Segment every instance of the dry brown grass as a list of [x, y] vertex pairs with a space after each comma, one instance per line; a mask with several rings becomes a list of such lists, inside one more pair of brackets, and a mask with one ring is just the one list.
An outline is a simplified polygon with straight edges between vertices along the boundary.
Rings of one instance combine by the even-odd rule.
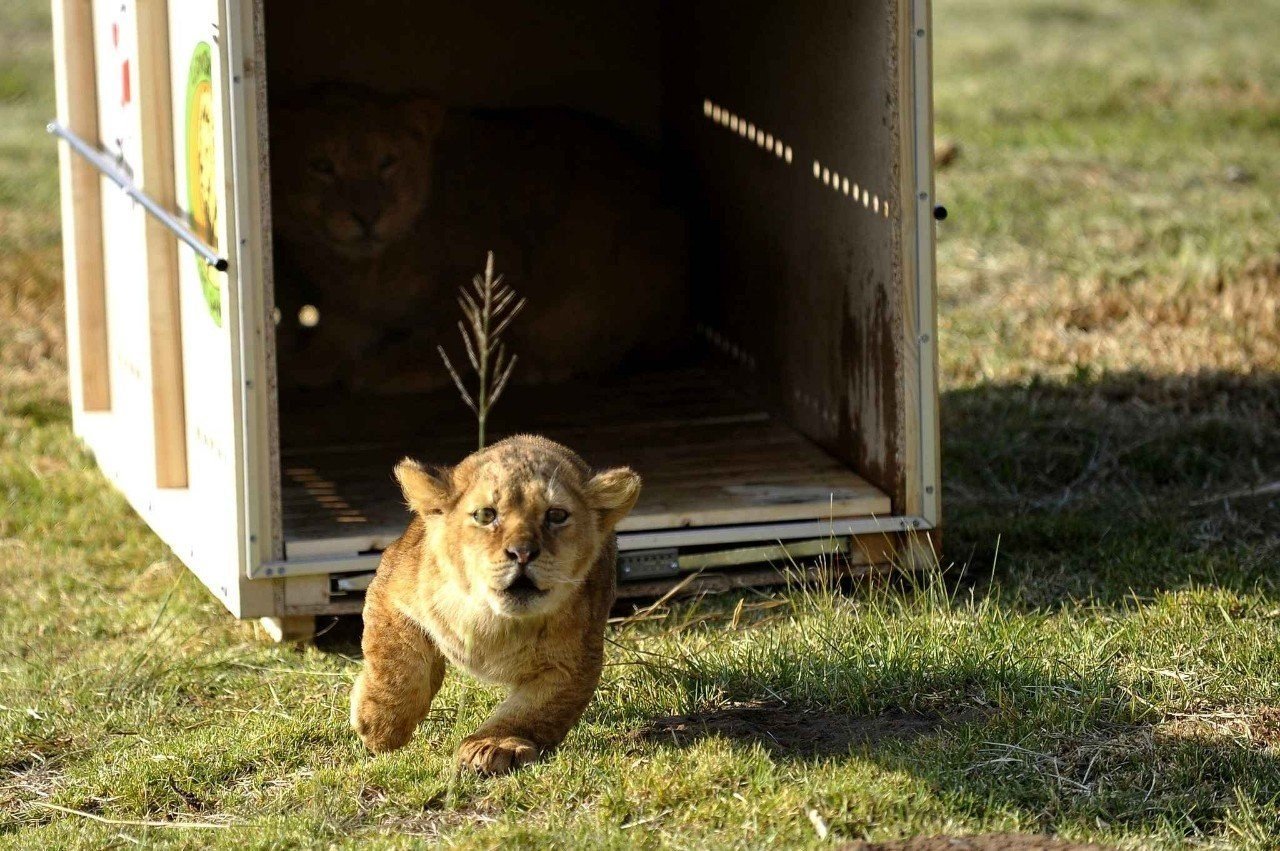
[[59, 252], [47, 249], [28, 252], [0, 253], [0, 337], [0, 396], [20, 393], [24, 395], [36, 394], [47, 399], [66, 399], [66, 346], [62, 296], [59, 284], [61, 277]]

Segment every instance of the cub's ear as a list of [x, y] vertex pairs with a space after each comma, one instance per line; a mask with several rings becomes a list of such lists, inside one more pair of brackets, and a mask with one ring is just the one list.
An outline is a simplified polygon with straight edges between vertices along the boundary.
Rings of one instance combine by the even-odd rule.
[[404, 118], [412, 131], [421, 138], [424, 143], [430, 143], [436, 136], [442, 124], [446, 110], [442, 103], [435, 99], [427, 96], [415, 96], [406, 99], [402, 105]]
[[634, 507], [641, 490], [641, 477], [628, 467], [620, 467], [601, 472], [587, 482], [584, 489], [586, 500], [590, 507], [600, 512], [606, 528], [612, 530]]
[[397, 464], [394, 472], [408, 506], [414, 511], [422, 515], [441, 514], [451, 502], [452, 489], [447, 472], [432, 474], [417, 461], [410, 458], [406, 458]]

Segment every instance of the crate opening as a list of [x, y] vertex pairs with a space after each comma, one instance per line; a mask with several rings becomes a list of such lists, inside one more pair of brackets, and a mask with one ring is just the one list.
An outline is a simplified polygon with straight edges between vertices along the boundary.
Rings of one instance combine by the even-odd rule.
[[[429, 92], [459, 116], [572, 115], [560, 128], [586, 128], [587, 148], [609, 147], [608, 156], [577, 155], [569, 169], [615, 167], [620, 175], [654, 174], [644, 191], [678, 216], [683, 228], [678, 263], [658, 267], [666, 326], [660, 352], [627, 352], [604, 370], [547, 370], [544, 381], [510, 387], [492, 414], [491, 439], [517, 431], [543, 433], [575, 449], [592, 465], [630, 464], [645, 477], [644, 495], [621, 532], [889, 516], [904, 493], [900, 316], [902, 282], [894, 73], [892, 3], [826, 3], [780, 15], [763, 6], [725, 11], [712, 3], [558, 3], [555, 11], [517, 0], [485, 4], [381, 2], [356, 9], [348, 3], [280, 0], [265, 5], [276, 263], [280, 460], [284, 536], [291, 554], [368, 550], [401, 533], [408, 517], [390, 471], [406, 453], [434, 463], [456, 462], [475, 446], [475, 421], [453, 388], [440, 382], [391, 389], [326, 377], [343, 369], [341, 352], [286, 353], [292, 337], [345, 319], [353, 300], [324, 303], [308, 287], [305, 252], [280, 239], [285, 200], [276, 177], [295, 153], [275, 143], [275, 129], [307, 94], [334, 83], [400, 97]], [[498, 266], [532, 303], [515, 323], [541, 321], [552, 314], [524, 284], [532, 253], [451, 218], [450, 242], [475, 248], [469, 272], [452, 266], [435, 332], [459, 366], [465, 363], [451, 293], [483, 264], [483, 247], [499, 241]], [[518, 196], [501, 203], [505, 223], [524, 214], [540, 238], [567, 247], [592, 243], [600, 216], [565, 216]], [[599, 281], [589, 295], [593, 306], [627, 302]], [[525, 146], [546, 161], [559, 142], [540, 135]], [[439, 149], [455, 157], [477, 145], [474, 134]], [[434, 346], [422, 346], [423, 367], [441, 369]], [[392, 299], [382, 306], [390, 328], [402, 309]], [[575, 333], [575, 310], [565, 310], [566, 335]], [[500, 228], [487, 208], [472, 219]], [[373, 356], [362, 367], [378, 378]], [[489, 205], [494, 187], [479, 192]]]

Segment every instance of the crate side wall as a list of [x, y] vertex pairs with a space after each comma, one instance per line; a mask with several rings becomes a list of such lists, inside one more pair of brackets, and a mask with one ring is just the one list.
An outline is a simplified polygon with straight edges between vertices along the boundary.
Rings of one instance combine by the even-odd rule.
[[903, 287], [899, 133], [898, 18], [896, 2], [847, 4], [832, 1], [795, 7], [690, 3], [672, 21], [684, 47], [671, 61], [684, 64], [684, 84], [666, 108], [678, 144], [688, 152], [695, 217], [695, 306], [707, 339], [744, 369], [790, 423], [893, 497], [896, 511], [904, 504]]

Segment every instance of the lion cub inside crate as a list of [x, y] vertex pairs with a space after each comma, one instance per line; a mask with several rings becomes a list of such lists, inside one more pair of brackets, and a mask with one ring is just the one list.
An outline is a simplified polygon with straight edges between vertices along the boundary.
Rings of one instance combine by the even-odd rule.
[[385, 550], [364, 604], [364, 667], [352, 691], [351, 722], [367, 748], [378, 753], [403, 747], [426, 715], [445, 675], [446, 660], [483, 680], [507, 686], [509, 694], [475, 733], [463, 740], [456, 755], [460, 766], [484, 773], [500, 773], [527, 763], [561, 742], [580, 717], [595, 690], [602, 670], [604, 628], [616, 592], [616, 525], [633, 508], [640, 491], [640, 477], [626, 467], [593, 474], [575, 453], [545, 438], [519, 435], [472, 454], [454, 469], [431, 471], [406, 458], [394, 470], [414, 516], [405, 533]]
[[449, 109], [431, 97], [384, 95], [358, 87], [329, 85], [271, 108], [272, 187], [277, 301], [281, 314], [277, 335], [282, 390], [337, 387], [356, 392], [428, 391], [445, 385], [449, 378], [434, 350], [438, 343], [456, 344], [456, 291], [482, 267], [488, 250], [496, 254], [498, 270], [529, 304], [507, 336], [522, 363], [515, 380], [538, 384], [667, 358], [685, 332], [687, 256], [685, 222], [660, 196], [660, 173], [650, 153], [602, 120], [559, 109], [488, 111]]

